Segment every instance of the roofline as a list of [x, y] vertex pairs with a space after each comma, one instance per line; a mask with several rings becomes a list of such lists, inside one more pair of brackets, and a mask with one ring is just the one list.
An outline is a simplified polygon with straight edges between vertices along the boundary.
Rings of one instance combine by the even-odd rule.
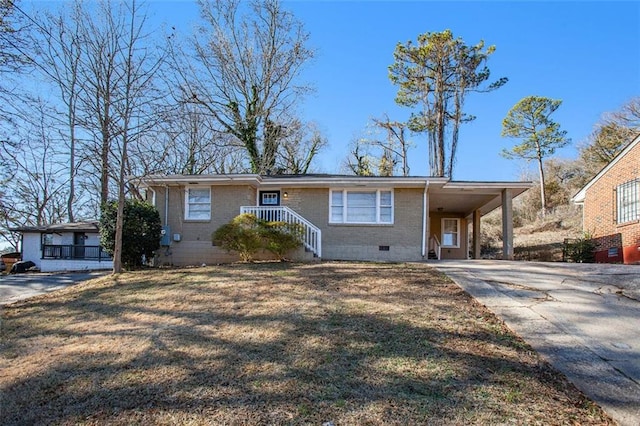
[[619, 153], [605, 166], [582, 188], [571, 198], [571, 202], [575, 204], [583, 204], [586, 196], [586, 191], [598, 180], [606, 173], [623, 157], [640, 142], [640, 132], [635, 138], [631, 140], [625, 148]]
[[261, 176], [257, 174], [227, 174], [205, 175], [187, 175], [176, 174], [172, 175], [152, 175], [135, 178], [133, 178], [143, 186], [162, 185], [179, 185], [183, 184], [187, 185], [210, 184], [227, 184], [231, 181], [237, 183], [259, 184], [262, 180]]
[[84, 222], [63, 223], [43, 225], [27, 226], [22, 226], [13, 228], [9, 228], [10, 231], [15, 232], [56, 232], [99, 232], [99, 221], [82, 221]]
[[530, 181], [459, 181], [450, 181], [443, 186], [446, 188], [450, 188], [454, 189], [461, 188], [468, 188], [472, 189], [477, 188], [497, 188], [520, 189], [528, 189], [534, 186], [534, 182]]
[[414, 176], [373, 176], [339, 175], [269, 175], [247, 174], [223, 174], [219, 175], [153, 175], [136, 179], [142, 186], [165, 185], [217, 185], [227, 185], [231, 183], [242, 183], [254, 186], [277, 187], [364, 186], [370, 187], [377, 186], [416, 187], [432, 186], [450, 189], [505, 189], [526, 190], [534, 186], [533, 182], [527, 181], [452, 181], [446, 177]]
[[450, 179], [442, 177], [398, 176], [385, 177], [387, 176], [302, 176], [298, 178], [287, 177], [269, 176], [262, 181], [262, 185], [268, 186], [307, 187], [330, 186], [378, 186], [382, 185], [387, 186], [423, 187], [429, 184], [446, 184]]

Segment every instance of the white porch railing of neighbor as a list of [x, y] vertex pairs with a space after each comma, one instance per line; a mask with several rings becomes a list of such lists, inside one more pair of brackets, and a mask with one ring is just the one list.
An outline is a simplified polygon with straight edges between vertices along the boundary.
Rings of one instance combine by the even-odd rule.
[[314, 253], [314, 256], [321, 257], [321, 230], [296, 212], [285, 206], [243, 206], [239, 209], [241, 214], [252, 214], [262, 220], [269, 221], [281, 221], [299, 226], [301, 230], [301, 240], [306, 249]]

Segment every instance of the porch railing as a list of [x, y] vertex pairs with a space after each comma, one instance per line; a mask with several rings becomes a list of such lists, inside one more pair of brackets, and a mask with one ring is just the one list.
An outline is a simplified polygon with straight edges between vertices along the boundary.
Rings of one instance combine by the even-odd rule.
[[314, 253], [317, 257], [321, 257], [322, 253], [321, 230], [299, 214], [286, 206], [243, 206], [239, 209], [241, 214], [247, 213], [252, 214], [262, 220], [269, 221], [281, 221], [299, 226], [301, 230], [301, 241], [306, 249]]
[[80, 260], [103, 261], [107, 261], [111, 260], [111, 256], [100, 246], [78, 245], [42, 245], [42, 259], [63, 259]]
[[437, 260], [441, 260], [441, 244], [437, 236], [433, 235], [429, 238], [429, 253], [434, 253]]

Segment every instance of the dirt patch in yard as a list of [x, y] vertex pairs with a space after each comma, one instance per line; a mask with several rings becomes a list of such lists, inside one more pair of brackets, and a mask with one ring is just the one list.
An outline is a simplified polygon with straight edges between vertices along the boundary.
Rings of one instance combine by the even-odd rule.
[[332, 262], [308, 264], [253, 264], [164, 271], [148, 271], [109, 276], [3, 308], [0, 335], [0, 416], [5, 424], [321, 424], [332, 421], [336, 426], [348, 424], [614, 424], [605, 414], [493, 316], [446, 277], [423, 264], [369, 264]]

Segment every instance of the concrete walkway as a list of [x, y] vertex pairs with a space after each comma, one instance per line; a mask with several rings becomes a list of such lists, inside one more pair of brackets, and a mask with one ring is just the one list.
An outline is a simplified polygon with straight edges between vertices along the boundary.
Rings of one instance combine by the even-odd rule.
[[433, 264], [437, 269], [446, 274], [481, 303], [489, 308], [557, 369], [566, 375], [576, 386], [597, 403], [621, 425], [640, 426], [640, 266], [523, 262], [481, 260], [471, 261], [442, 261]]
[[4, 305], [28, 298], [37, 295], [57, 290], [84, 281], [103, 275], [109, 272], [101, 271], [95, 271], [93, 272], [44, 273], [6, 274], [0, 274], [0, 305]]

